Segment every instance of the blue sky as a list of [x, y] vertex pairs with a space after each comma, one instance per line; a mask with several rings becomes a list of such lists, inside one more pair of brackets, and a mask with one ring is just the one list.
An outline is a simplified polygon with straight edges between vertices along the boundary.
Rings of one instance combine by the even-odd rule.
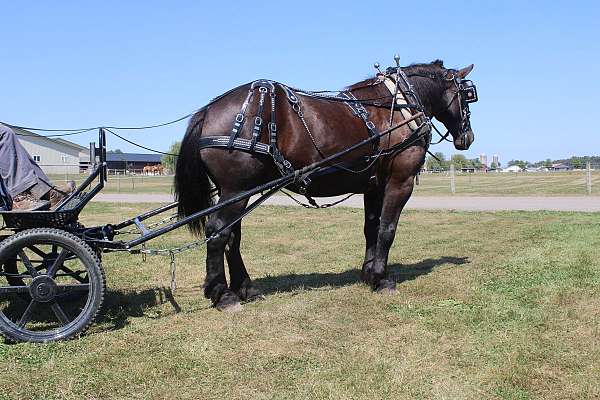
[[[600, 100], [600, 5], [591, 1], [548, 2], [536, 1], [485, 2], [481, 1], [418, 2], [311, 1], [279, 2], [120, 1], [0, 2], [0, 120], [19, 125], [58, 128], [73, 128], [104, 125], [143, 125], [171, 120], [199, 108], [213, 97], [234, 86], [258, 78], [269, 78], [307, 89], [337, 89], [373, 74], [373, 61], [391, 66], [394, 52], [400, 54], [402, 63], [427, 62], [441, 57], [450, 68], [476, 64], [471, 77], [477, 85], [481, 100], [471, 106], [476, 141], [466, 155], [498, 154], [504, 163], [513, 158], [533, 160], [600, 154], [600, 135], [595, 118]], [[166, 128], [125, 134], [128, 138], [162, 150], [184, 134], [185, 122]], [[108, 147], [131, 151], [137, 150], [111, 136]], [[449, 144], [432, 148], [448, 155], [455, 152]], [[85, 135], [71, 139], [85, 145], [94, 135]]]

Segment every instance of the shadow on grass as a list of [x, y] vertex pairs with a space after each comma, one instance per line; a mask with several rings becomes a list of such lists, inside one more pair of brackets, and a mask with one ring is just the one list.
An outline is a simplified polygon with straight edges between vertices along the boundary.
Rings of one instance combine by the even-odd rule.
[[[289, 292], [300, 288], [317, 289], [323, 287], [339, 287], [346, 286], [361, 282], [359, 269], [351, 269], [341, 273], [323, 273], [293, 274], [270, 276], [256, 279], [254, 282], [259, 289], [266, 295], [272, 294], [278, 292]], [[470, 263], [468, 257], [448, 257], [444, 256], [436, 259], [426, 259], [413, 264], [392, 264], [388, 265], [389, 277], [400, 283], [414, 279], [420, 276], [428, 274], [433, 271], [436, 267], [443, 265], [461, 265]]]
[[[127, 326], [129, 317], [140, 317], [144, 316], [149, 317], [147, 310], [152, 307], [167, 303], [170, 303], [175, 313], [182, 311], [169, 288], [159, 287], [137, 291], [106, 290], [102, 309], [95, 321], [100, 324], [108, 324], [110, 330], [117, 330]], [[156, 317], [161, 316], [158, 313]]]

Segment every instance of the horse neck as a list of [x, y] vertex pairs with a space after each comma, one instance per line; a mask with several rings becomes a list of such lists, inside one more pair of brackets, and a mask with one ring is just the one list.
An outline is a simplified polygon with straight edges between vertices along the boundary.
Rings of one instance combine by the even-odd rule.
[[414, 89], [424, 107], [426, 115], [431, 118], [440, 112], [443, 107], [442, 100], [443, 102], [443, 95], [444, 89], [441, 83], [426, 77], [415, 76], [410, 79]]

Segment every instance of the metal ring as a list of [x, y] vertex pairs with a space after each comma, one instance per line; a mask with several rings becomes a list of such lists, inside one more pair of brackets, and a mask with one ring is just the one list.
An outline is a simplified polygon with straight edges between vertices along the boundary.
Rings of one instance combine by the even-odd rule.
[[267, 93], [268, 91], [268, 89], [266, 87], [262, 86], [260, 87], [259, 88], [259, 92], [262, 93]]
[[303, 114], [304, 115], [302, 111], [300, 110], [297, 111], [299, 117], [302, 118], [303, 118]]

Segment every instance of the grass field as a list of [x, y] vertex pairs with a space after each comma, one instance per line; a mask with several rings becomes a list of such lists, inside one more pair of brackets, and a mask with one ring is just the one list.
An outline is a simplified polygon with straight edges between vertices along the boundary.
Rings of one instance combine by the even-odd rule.
[[[204, 250], [185, 253], [177, 257], [178, 290], [170, 297], [168, 257], [149, 257], [145, 264], [138, 255], [110, 254], [103, 256], [109, 287], [104, 313], [88, 334], [78, 340], [48, 345], [0, 345], [0, 398], [87, 399], [446, 399], [576, 399], [600, 397], [600, 214], [584, 213], [518, 212], [478, 213], [442, 212], [405, 212], [390, 257], [390, 272], [399, 281], [397, 295], [379, 296], [360, 283], [357, 268], [363, 259], [362, 210], [338, 208], [312, 212], [297, 208], [261, 207], [244, 221], [243, 253], [251, 274], [267, 299], [245, 305], [241, 313], [219, 313], [201, 296]], [[91, 204], [82, 219], [87, 223], [107, 223], [140, 211], [140, 205]], [[151, 243], [157, 247], [180, 244], [191, 239], [184, 229]]]
[[[467, 174], [457, 173], [456, 178], [456, 195], [507, 196], [563, 196], [586, 195], [585, 171], [571, 171], [571, 172], [543, 173], [487, 173]], [[173, 177], [169, 176], [110, 176], [107, 186], [103, 192], [108, 193], [170, 193], [172, 189]], [[431, 196], [446, 195], [452, 195], [450, 188], [450, 178], [447, 172], [435, 174], [428, 173], [420, 175], [420, 185], [415, 187], [415, 195]], [[592, 195], [600, 196], [600, 170], [592, 171]], [[50, 177], [57, 181], [66, 179], [63, 174]], [[68, 177], [80, 182], [85, 177], [77, 175]]]

